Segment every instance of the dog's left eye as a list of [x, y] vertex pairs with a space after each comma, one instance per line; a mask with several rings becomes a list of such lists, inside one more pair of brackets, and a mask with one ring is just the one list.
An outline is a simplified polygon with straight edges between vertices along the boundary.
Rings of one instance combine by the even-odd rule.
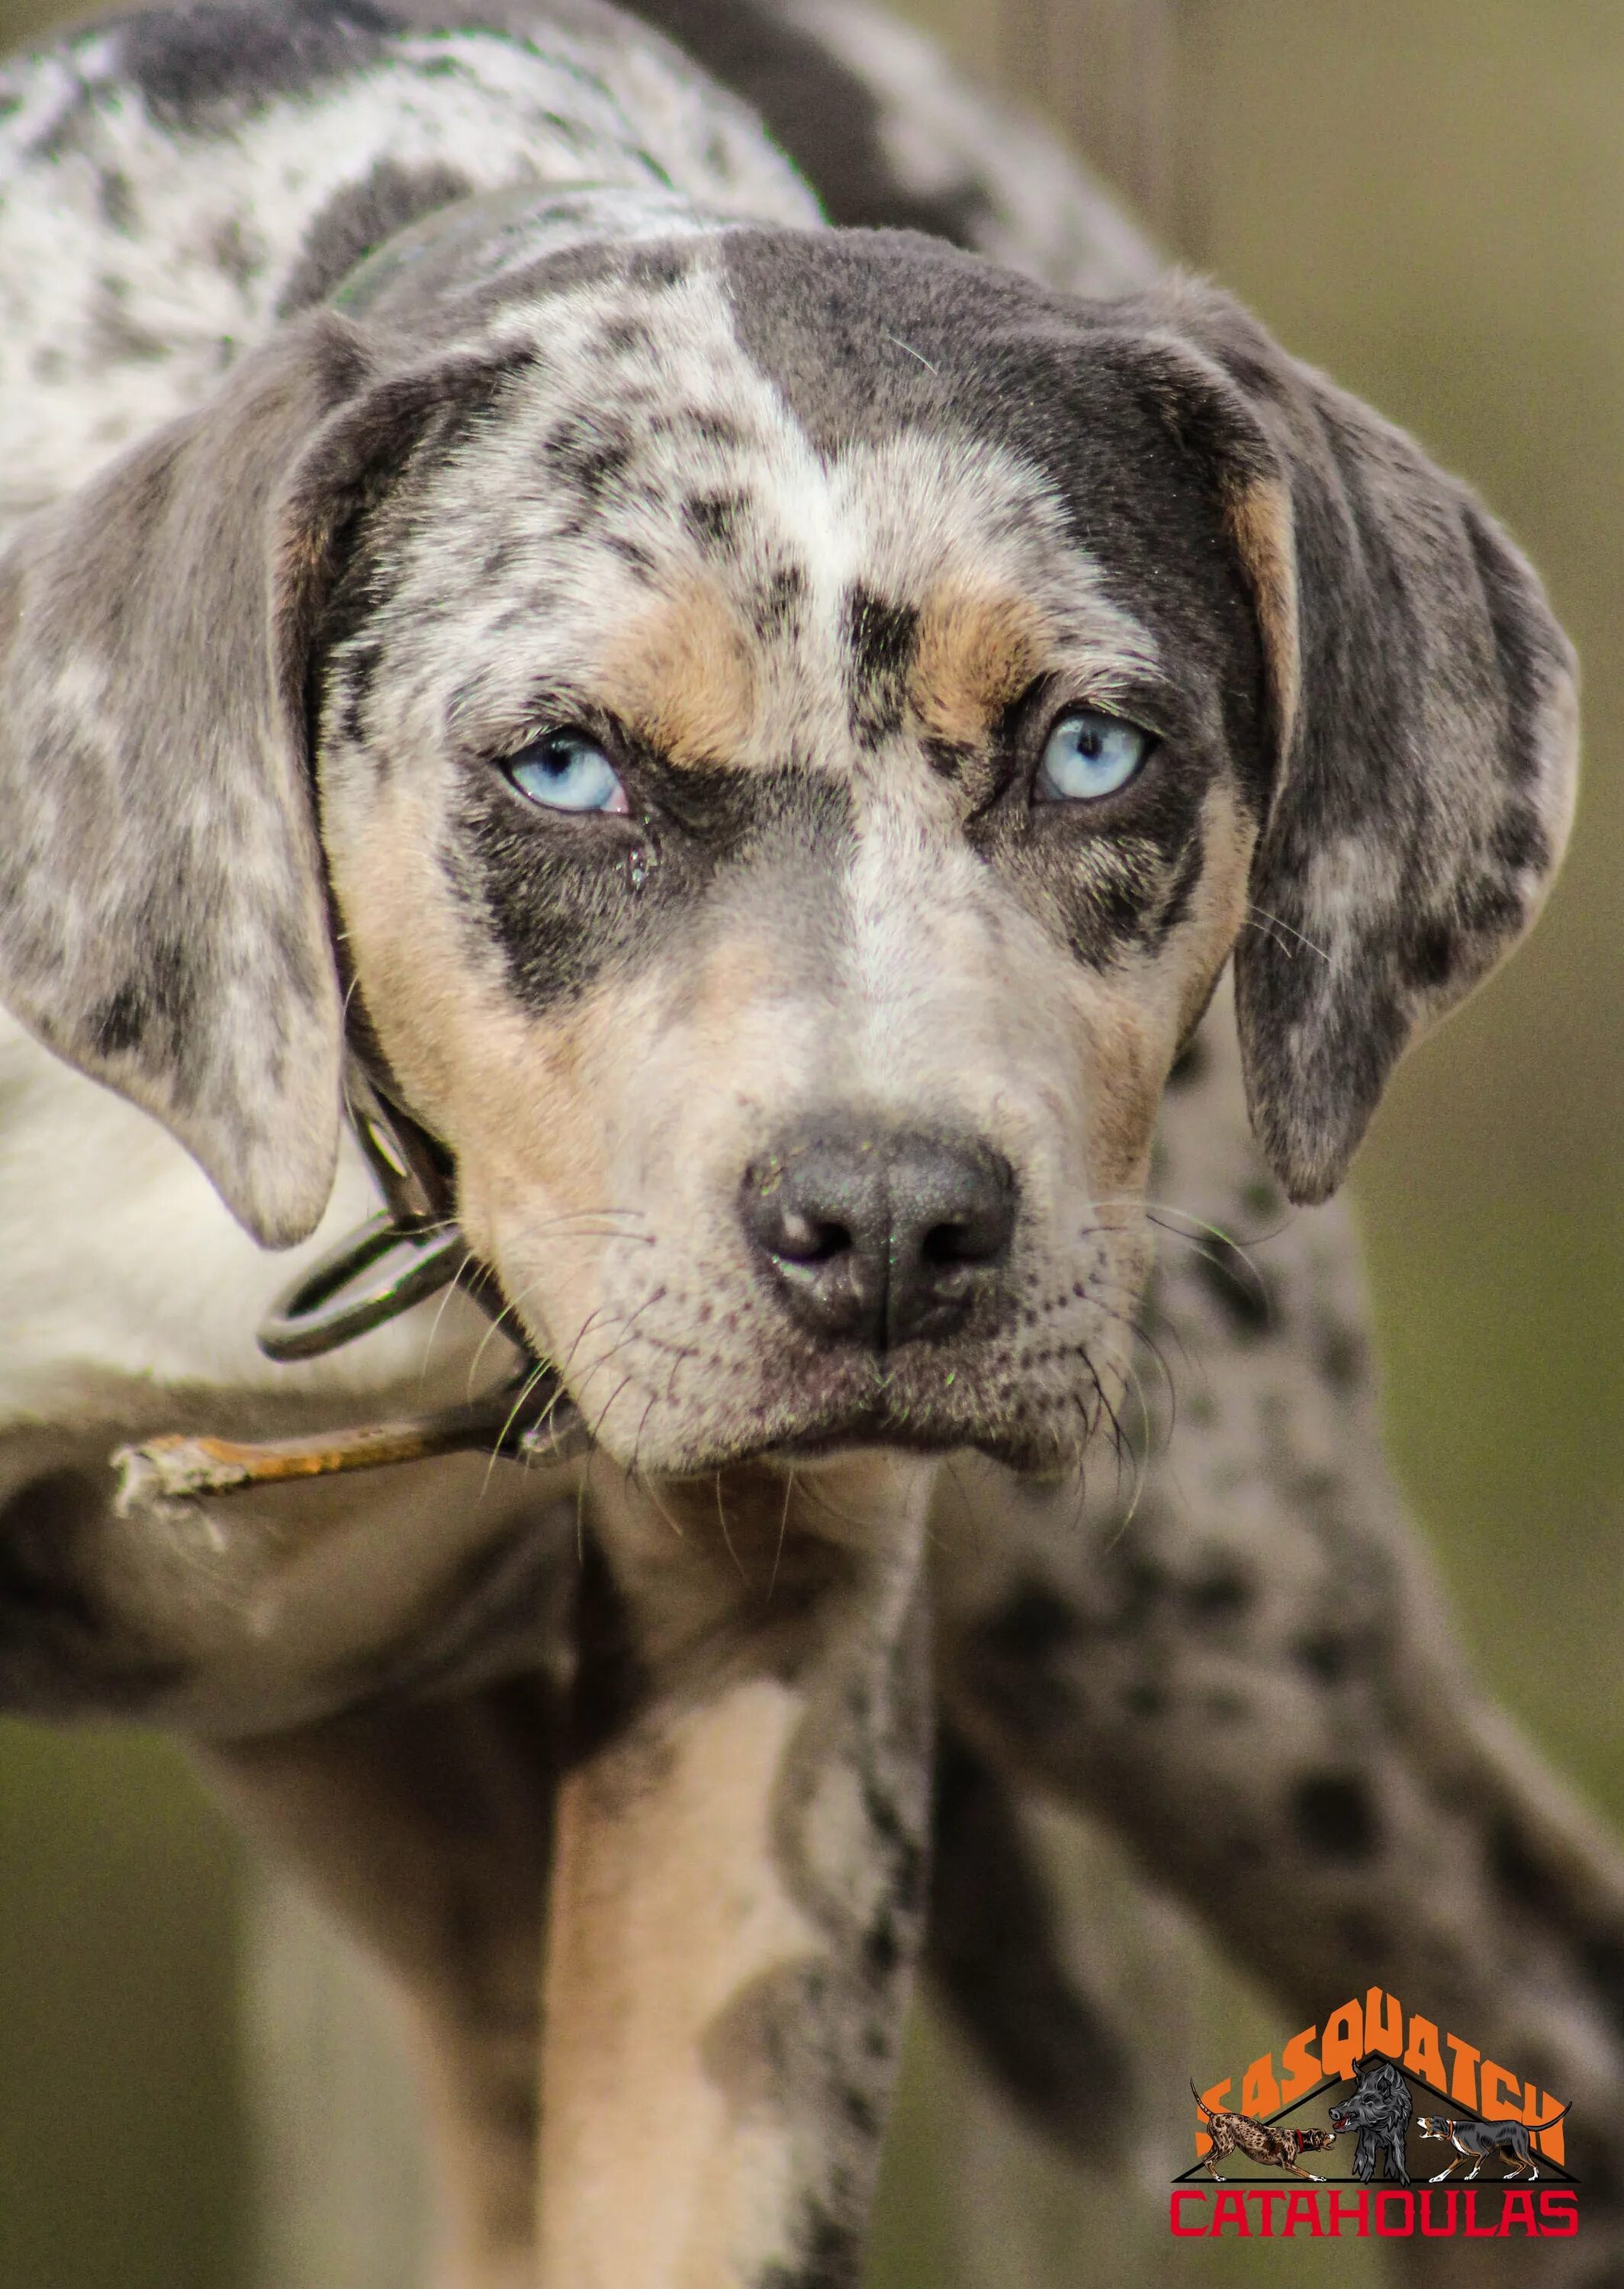
[[625, 815], [630, 809], [625, 789], [607, 754], [583, 732], [561, 731], [545, 735], [505, 762], [504, 770], [513, 786], [529, 801], [540, 806], [565, 811]]
[[1037, 779], [1037, 792], [1040, 798], [1064, 801], [1093, 801], [1118, 792], [1136, 776], [1156, 744], [1152, 735], [1129, 722], [1095, 709], [1074, 709], [1063, 714], [1053, 726], [1045, 746]]

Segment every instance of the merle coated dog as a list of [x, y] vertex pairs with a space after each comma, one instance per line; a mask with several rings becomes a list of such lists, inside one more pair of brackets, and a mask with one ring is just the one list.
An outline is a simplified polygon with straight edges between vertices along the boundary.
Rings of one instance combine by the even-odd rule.
[[[1277, 1186], [1307, 1204], [1335, 1187], [1403, 1049], [1486, 974], [1532, 919], [1567, 833], [1575, 748], [1572, 662], [1530, 568], [1469, 491], [1204, 286], [1150, 283], [1038, 139], [963, 198], [963, 103], [843, 7], [795, 12], [814, 100], [782, 101], [773, 10], [691, 5], [670, 12], [779, 109], [785, 142], [839, 113], [845, 146], [802, 152], [842, 226], [737, 94], [598, 0], [205, 1], [102, 24], [0, 82], [0, 953], [7, 1267], [0, 1688], [15, 1706], [131, 1711], [206, 1741], [237, 1800], [390, 1966], [419, 2031], [458, 2277], [741, 2288], [854, 2280], [923, 1909], [929, 1734], [926, 1602], [938, 1599], [943, 1691], [1018, 1767], [1030, 1693], [988, 1685], [1002, 1649], [1054, 1649], [1035, 1559], [1000, 1630], [969, 1628], [983, 1551], [1013, 1548], [1046, 1501], [1063, 1542], [1083, 1461], [1116, 1431], [1150, 1251], [1151, 1137], [1174, 1068], [1196, 1077], [1182, 1129], [1207, 1169], [1241, 1088]], [[593, 1451], [487, 1495], [479, 1468], [123, 1521], [107, 1502], [107, 1447], [179, 1417], [229, 1434], [363, 1421], [420, 1386], [426, 1326], [381, 1330], [337, 1364], [274, 1369], [252, 1339], [283, 1248], [316, 1250], [368, 1201], [345, 1097], [359, 1066], [440, 1150], [462, 1230], [528, 1348], [556, 1363]], [[1251, 1548], [1257, 1487], [1324, 1503], [1345, 1390], [1325, 1317], [1260, 1401], [1257, 1327], [1232, 1328], [1238, 1393], [1197, 1420], [1216, 1497]], [[570, 1584], [571, 1627], [476, 1631], [510, 1560], [537, 1555]], [[995, 1525], [926, 1581], [927, 1519], [948, 1456]], [[442, 1381], [481, 1372], [482, 1323], [450, 1310]], [[1312, 1828], [1328, 1783], [1291, 1768], [1271, 1784]], [[881, 212], [858, 196], [887, 149], [910, 154]], [[1210, 1004], [1239, 1048], [1187, 1057]], [[1339, 1820], [1370, 1801], [1340, 1770], [1328, 1779]], [[1086, 1693], [1044, 1748], [1087, 1736]]]
[[1192, 2094], [1206, 2123], [1211, 2143], [1204, 2160], [1209, 2175], [1222, 2183], [1222, 2175], [1214, 2165], [1217, 2160], [1238, 2149], [1249, 2158], [1319, 2181], [1318, 2174], [1302, 2167], [1301, 2157], [1305, 2152], [1327, 2150], [1334, 2142], [1336, 2131], [1313, 2127], [1305, 2129], [1280, 2124], [1268, 2124], [1238, 2111], [1209, 2108], [1191, 2084]]

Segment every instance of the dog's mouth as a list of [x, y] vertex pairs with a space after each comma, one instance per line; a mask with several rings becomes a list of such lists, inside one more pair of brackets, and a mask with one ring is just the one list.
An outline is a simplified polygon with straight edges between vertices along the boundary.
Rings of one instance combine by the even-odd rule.
[[886, 1450], [926, 1457], [974, 1451], [1023, 1475], [1054, 1477], [1075, 1467], [1096, 1421], [1068, 1387], [1050, 1390], [1028, 1379], [1017, 1361], [969, 1347], [951, 1360], [923, 1345], [908, 1347], [888, 1359], [836, 1353], [752, 1360], [750, 1371], [720, 1382], [656, 1374], [653, 1396], [641, 1375], [628, 1376], [625, 1389], [611, 1393], [605, 1376], [587, 1376], [576, 1400], [598, 1443], [632, 1466], [684, 1474], [750, 1464], [814, 1462], [860, 1450]]

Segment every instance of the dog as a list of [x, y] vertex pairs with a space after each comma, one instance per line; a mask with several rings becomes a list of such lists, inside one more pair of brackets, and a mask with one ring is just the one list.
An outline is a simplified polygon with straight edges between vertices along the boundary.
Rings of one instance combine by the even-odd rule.
[[[673, 8], [711, 79], [654, 29], [600, 8], [286, 5], [198, 5], [111, 21], [10, 73], [0, 112], [9, 323], [0, 354], [0, 951], [9, 1257], [29, 1312], [5, 1344], [4, 1695], [42, 1714], [117, 1708], [200, 1742], [222, 1787], [389, 1964], [417, 2019], [457, 2261], [468, 2280], [852, 2281], [925, 1900], [928, 1734], [924, 1549], [946, 1455], [1001, 1527], [998, 1554], [934, 1568], [943, 1709], [987, 1767], [1074, 1778], [1087, 1705], [1014, 1691], [1088, 1639], [1093, 1587], [1069, 1585], [1045, 1520], [1076, 1523], [1075, 1472], [1119, 1426], [1150, 1250], [1147, 1184], [1158, 1113], [1206, 1159], [1239, 1079], [1277, 1185], [1306, 1204], [1333, 1191], [1402, 1049], [1491, 969], [1534, 915], [1566, 838], [1573, 770], [1572, 663], [1529, 568], [1471, 497], [1205, 287], [1150, 283], [1129, 234], [1036, 142], [1018, 166], [860, 17]], [[370, 1184], [343, 1109], [377, 1090], [433, 1145], [521, 1352], [556, 1361], [593, 1452], [493, 1488], [467, 1464], [117, 1519], [107, 1449], [180, 1419], [237, 1438], [349, 1424], [425, 1398], [421, 1314], [311, 1368], [271, 1368], [252, 1332], [282, 1281], [365, 1212]], [[463, 1389], [504, 1341], [453, 1298], [426, 1393]], [[1370, 1782], [1288, 1775], [1302, 1828], [1372, 1818]], [[929, 167], [879, 166], [911, 99], [941, 139]], [[1190, 1311], [1258, 1338], [1222, 1262]], [[784, 102], [784, 44], [832, 100]]]
[[1214, 2167], [1215, 2161], [1238, 2149], [1249, 2158], [1321, 2182], [1318, 2173], [1302, 2167], [1301, 2157], [1304, 2152], [1327, 2150], [1335, 2141], [1335, 2131], [1318, 2128], [1302, 2129], [1277, 2124], [1266, 2124], [1243, 2113], [1209, 2108], [1191, 2084], [1192, 2094], [1208, 2127], [1211, 2142], [1204, 2161], [1209, 2176], [1223, 2183], [1222, 2174]]
[[1328, 2117], [1333, 2131], [1358, 2133], [1353, 2167], [1355, 2176], [1368, 2185], [1373, 2179], [1380, 2160], [1383, 2178], [1409, 2184], [1405, 2142], [1413, 2104], [1402, 2072], [1389, 2060], [1371, 2058], [1357, 2064], [1354, 2092], [1330, 2106]]
[[[1455, 2157], [1429, 2181], [1437, 2184], [1451, 2175], [1461, 2158], [1471, 2158], [1473, 2166], [1465, 2175], [1468, 2182], [1478, 2176], [1484, 2160], [1495, 2153], [1506, 2157], [1515, 2165], [1503, 2171], [1506, 2180], [1524, 2173], [1535, 2180], [1540, 2174], [1533, 2158], [1528, 2127], [1519, 2121], [1478, 2121], [1432, 2116], [1416, 2116], [1413, 2127], [1422, 2140], [1448, 2141], [1455, 2148]], [[1560, 2120], [1567, 2109], [1550, 2119]]]

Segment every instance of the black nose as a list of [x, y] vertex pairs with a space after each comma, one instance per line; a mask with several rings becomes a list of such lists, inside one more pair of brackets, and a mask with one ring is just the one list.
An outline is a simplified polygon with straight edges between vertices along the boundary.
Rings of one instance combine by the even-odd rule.
[[804, 1327], [824, 1340], [857, 1340], [879, 1351], [912, 1340], [940, 1341], [957, 1332], [1007, 1259], [1015, 1219], [1015, 1184], [1009, 1165], [979, 1141], [820, 1124], [793, 1134], [745, 1172], [741, 1210], [751, 1238], [770, 1264], [787, 1304]]

